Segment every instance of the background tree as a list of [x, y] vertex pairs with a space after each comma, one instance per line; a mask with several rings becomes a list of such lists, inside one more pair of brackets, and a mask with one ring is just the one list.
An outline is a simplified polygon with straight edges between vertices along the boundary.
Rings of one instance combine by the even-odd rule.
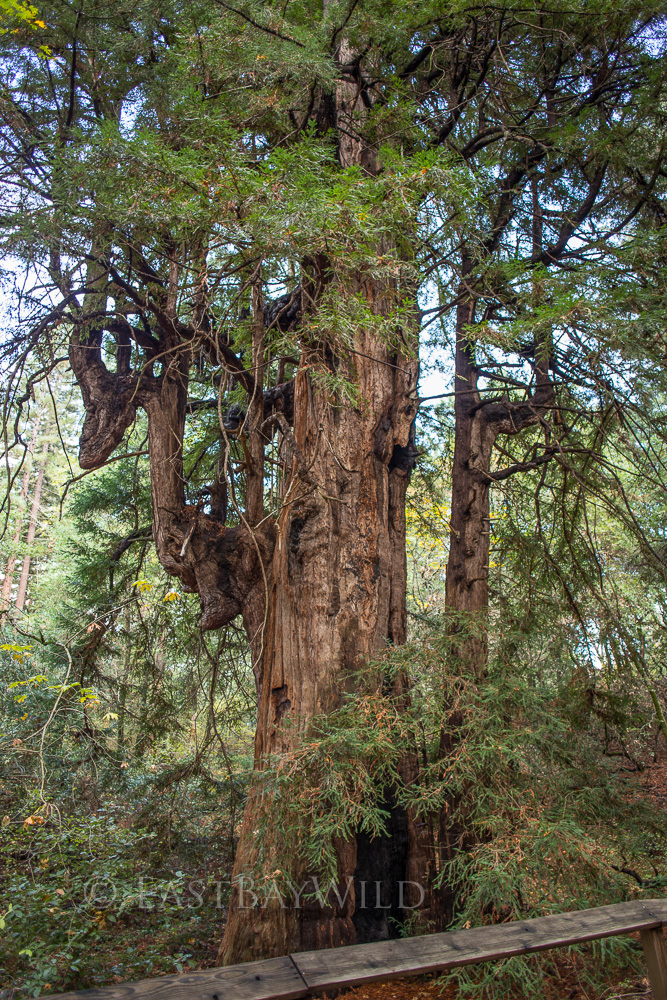
[[[645, 281], [644, 254], [628, 252], [627, 241], [638, 241], [646, 223], [652, 229], [663, 193], [665, 162], [661, 140], [665, 65], [646, 49], [647, 12], [623, 7], [608, 24], [609, 34], [585, 21], [580, 12], [518, 26], [510, 10], [480, 32], [472, 21], [465, 42], [465, 80], [475, 80], [470, 91], [460, 90], [455, 119], [445, 129], [453, 161], [473, 174], [476, 191], [475, 228], [464, 215], [445, 226], [451, 203], [431, 202], [433, 236], [429, 242], [441, 303], [430, 312], [444, 317], [444, 332], [455, 354], [455, 445], [446, 604], [452, 613], [452, 629], [464, 628], [466, 636], [459, 653], [473, 673], [483, 674], [487, 656], [483, 614], [488, 605], [489, 538], [489, 495], [491, 484], [555, 460], [566, 463], [585, 452], [589, 464], [596, 456], [579, 432], [593, 420], [604, 425], [612, 406], [617, 417], [638, 398], [615, 381], [620, 368], [633, 363], [638, 344], [618, 358], [620, 344], [609, 328], [610, 288], [618, 285], [620, 268], [626, 269], [628, 283]], [[443, 75], [462, 57], [445, 43], [437, 48]], [[616, 323], [625, 323], [633, 307], [616, 295]]]
[[[9, 605], [11, 592], [14, 580], [14, 573], [17, 557], [17, 551], [21, 541], [23, 510], [21, 505], [17, 519], [16, 527], [12, 532], [12, 544], [5, 565], [1, 596], [2, 612], [6, 611]], [[39, 426], [39, 416], [34, 421], [27, 450], [27, 462], [23, 473], [19, 498], [19, 502], [23, 505], [26, 500], [30, 483], [31, 466], [30, 461], [34, 453]]]

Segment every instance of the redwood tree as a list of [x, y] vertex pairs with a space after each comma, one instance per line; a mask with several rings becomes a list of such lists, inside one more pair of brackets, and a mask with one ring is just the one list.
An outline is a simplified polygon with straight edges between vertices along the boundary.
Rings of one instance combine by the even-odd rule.
[[[529, 26], [516, 23], [507, 9], [481, 43], [478, 32], [469, 38], [468, 59], [479, 45], [470, 100], [457, 99], [458, 122], [450, 134], [453, 163], [474, 175], [475, 215], [461, 224], [443, 225], [442, 209], [433, 213], [428, 240], [441, 303], [428, 311], [453, 351], [454, 442], [449, 552], [445, 590], [454, 659], [473, 676], [482, 678], [487, 664], [486, 618], [492, 525], [489, 499], [492, 485], [556, 461], [563, 463], [600, 457], [584, 440], [593, 424], [604, 423], [609, 405], [619, 414], [634, 402], [618, 380], [621, 338], [610, 331], [610, 305], [620, 284], [650, 284], [642, 257], [622, 250], [641, 245], [641, 234], [664, 225], [666, 151], [657, 136], [664, 127], [665, 49], [646, 43], [652, 31], [662, 38], [662, 21], [640, 6], [600, 5], [602, 22], [575, 8], [538, 16]], [[616, 295], [616, 328], [643, 311], [636, 297]], [[628, 367], [637, 363], [632, 346], [623, 356]]]
[[[338, 707], [364, 663], [406, 638], [405, 493], [416, 453], [418, 294], [437, 284], [443, 297], [436, 314], [455, 318], [456, 442], [447, 602], [458, 617], [483, 611], [487, 601], [489, 490], [492, 450], [497, 437], [544, 425], [555, 403], [553, 321], [535, 321], [531, 345], [489, 334], [490, 349], [512, 349], [531, 374], [527, 387], [482, 365], [474, 345], [477, 319], [488, 334], [506, 309], [523, 319], [546, 270], [582, 258], [582, 232], [597, 205], [609, 233], [617, 235], [654, 196], [662, 167], [634, 178], [619, 150], [660, 104], [659, 57], [645, 41], [656, 19], [647, 5], [599, 5], [609, 30], [590, 20], [588, 5], [507, 6], [363, 3], [245, 4], [109, 3], [89, 0], [76, 11], [46, 4], [43, 29], [3, 36], [7, 67], [3, 104], [4, 249], [24, 262], [30, 279], [17, 287], [18, 325], [6, 348], [16, 380], [30, 360], [33, 382], [66, 352], [85, 405], [79, 460], [84, 471], [99, 468], [121, 449], [149, 450], [156, 549], [163, 566], [201, 599], [202, 629], [219, 629], [241, 616], [257, 684], [256, 768], [237, 851], [236, 876], [271, 866], [282, 833], [261, 773], [292, 750], [312, 719]], [[452, 892], [431, 890], [437, 859], [453, 841], [444, 817], [439, 844], [387, 791], [384, 850], [371, 851], [361, 835], [335, 840], [338, 892], [324, 909], [317, 904], [243, 907], [236, 889], [221, 955], [228, 961], [389, 935], [388, 915], [367, 919], [355, 886], [381, 878], [427, 886], [423, 919], [438, 927], [451, 916]], [[458, 652], [477, 674], [483, 673], [486, 643], [478, 635]], [[530, 469], [552, 455], [551, 431], [545, 428], [545, 446], [524, 464]], [[417, 779], [417, 758], [408, 754], [401, 769], [407, 785]], [[406, 678], [393, 679], [393, 694], [408, 698]], [[600, 242], [597, 221], [584, 236], [590, 248]], [[524, 260], [524, 219], [530, 218], [530, 252]], [[489, 378], [494, 395], [484, 397], [478, 379]], [[396, 894], [388, 911], [401, 917]]]

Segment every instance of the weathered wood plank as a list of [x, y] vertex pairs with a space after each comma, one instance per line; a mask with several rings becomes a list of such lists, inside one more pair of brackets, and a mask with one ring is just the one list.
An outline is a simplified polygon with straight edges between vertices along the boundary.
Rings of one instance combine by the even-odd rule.
[[667, 951], [660, 927], [667, 924], [667, 899], [650, 899], [549, 916], [528, 921], [481, 927], [469, 930], [305, 953], [263, 961], [50, 996], [41, 1000], [211, 1000], [296, 1000], [310, 995], [310, 991], [419, 974], [636, 931], [642, 931], [642, 939], [653, 990], [657, 1000], [667, 1000]]
[[309, 991], [290, 957], [283, 957], [274, 959], [145, 980], [134, 983], [123, 983], [108, 987], [53, 995], [42, 1000], [101, 1000], [159, 1000], [294, 1000], [308, 996]]
[[650, 910], [650, 901], [636, 901], [529, 920], [433, 935], [295, 954], [292, 958], [308, 986], [314, 991], [344, 984], [352, 986], [396, 977], [421, 974], [498, 958], [508, 957], [635, 931], [648, 930], [661, 926], [662, 916]]
[[642, 930], [641, 938], [645, 959], [649, 974], [649, 979], [654, 1000], [667, 1000], [667, 947], [665, 941], [665, 937], [662, 927], [651, 930]]

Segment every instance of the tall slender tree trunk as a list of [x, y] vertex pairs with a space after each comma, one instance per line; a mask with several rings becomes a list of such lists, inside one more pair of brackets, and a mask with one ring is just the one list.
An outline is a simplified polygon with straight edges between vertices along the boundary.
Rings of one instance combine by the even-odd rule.
[[[494, 444], [499, 435], [515, 435], [525, 428], [537, 424], [554, 400], [553, 385], [549, 376], [549, 360], [545, 344], [537, 347], [534, 368], [534, 386], [520, 399], [510, 399], [509, 395], [482, 396], [478, 386], [479, 369], [476, 363], [474, 334], [475, 300], [471, 292], [473, 265], [471, 258], [463, 254], [456, 322], [455, 377], [455, 437], [450, 525], [450, 548], [446, 574], [446, 600], [449, 666], [451, 670], [478, 684], [485, 680], [488, 656], [487, 625], [491, 527], [490, 512], [490, 488], [496, 476], [505, 478], [514, 471], [510, 468], [492, 474], [492, 457]], [[439, 845], [442, 862], [451, 861], [460, 850], [468, 850], [476, 841], [476, 835], [466, 818], [466, 798], [459, 793], [440, 814]], [[449, 704], [447, 689], [443, 699], [443, 721], [440, 739], [440, 752], [443, 762], [453, 753], [459, 743], [464, 714], [460, 707]], [[461, 887], [447, 883], [442, 890], [442, 904], [449, 919], [455, 915]], [[525, 468], [519, 463], [514, 472]]]
[[449, 633], [452, 639], [451, 656], [453, 664], [473, 678], [482, 679], [486, 671], [488, 646], [487, 641], [488, 580], [491, 530], [489, 502], [491, 484], [527, 467], [521, 464], [491, 474], [491, 465], [494, 443], [500, 435], [514, 436], [526, 428], [539, 424], [554, 402], [554, 389], [549, 372], [549, 344], [541, 341], [535, 345], [534, 384], [523, 391], [522, 397], [512, 399], [506, 394], [483, 397], [479, 390], [474, 338], [475, 300], [470, 291], [473, 268], [473, 260], [465, 254], [462, 260], [460, 294], [456, 320], [455, 385], [455, 438], [450, 525], [450, 548], [446, 576], [446, 609], [449, 614]]
[[22, 611], [25, 603], [31, 560], [31, 549], [35, 537], [43, 487], [48, 447], [49, 443], [45, 442], [42, 448], [41, 462], [38, 471], [31, 508], [30, 519], [26, 541], [27, 550], [24, 557], [16, 600], [16, 607], [18, 611]]
[[117, 753], [124, 754], [126, 737], [125, 731], [127, 694], [132, 665], [132, 637], [131, 633], [132, 617], [132, 610], [129, 603], [125, 610], [125, 640], [121, 672], [118, 679], [118, 714], [117, 737]]
[[[474, 347], [469, 338], [468, 327], [474, 320], [474, 300], [463, 296], [457, 308], [455, 362], [455, 434], [450, 525], [450, 543], [446, 577], [446, 608], [450, 615], [448, 626], [452, 640], [451, 660], [472, 676], [481, 677], [486, 667], [487, 647], [485, 614], [488, 604], [488, 576], [490, 539], [489, 496], [491, 455], [495, 434], [493, 427], [487, 422], [477, 386]], [[462, 293], [471, 269], [470, 260], [464, 258], [462, 270]]]
[[[17, 555], [17, 551], [20, 544], [22, 527], [23, 510], [21, 509], [11, 547], [5, 570], [2, 588], [0, 592], [0, 614], [6, 612], [9, 606]], [[26, 465], [22, 480], [22, 484], [19, 498], [22, 506], [27, 497], [32, 467], [31, 461], [36, 444], [41, 418], [41, 413], [38, 412], [35, 418], [30, 441], [28, 447], [29, 460]]]

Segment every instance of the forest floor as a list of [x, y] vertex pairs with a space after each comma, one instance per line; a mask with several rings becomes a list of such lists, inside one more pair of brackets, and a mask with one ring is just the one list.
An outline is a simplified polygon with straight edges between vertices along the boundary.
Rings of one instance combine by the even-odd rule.
[[[449, 986], [444, 989], [437, 982], [420, 980], [403, 980], [392, 982], [365, 986], [340, 994], [338, 1000], [459, 1000], [459, 994], [454, 986]], [[544, 1000], [651, 1000], [653, 995], [646, 980], [631, 980], [614, 984], [602, 993], [594, 995], [577, 983], [576, 974], [573, 970], [569, 975], [565, 974], [560, 981], [554, 979], [553, 988], [545, 995]], [[524, 1000], [520, 995], [507, 1000]]]

